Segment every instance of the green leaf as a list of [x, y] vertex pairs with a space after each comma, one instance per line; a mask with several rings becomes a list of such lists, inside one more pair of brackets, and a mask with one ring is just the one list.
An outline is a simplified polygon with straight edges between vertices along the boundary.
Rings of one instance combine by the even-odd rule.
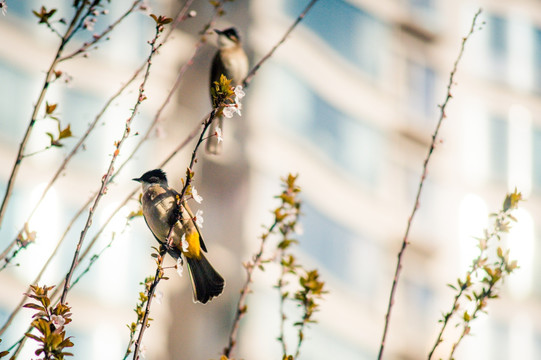
[[46, 113], [47, 115], [51, 115], [55, 110], [56, 109], [58, 104], [49, 104], [47, 101], [46, 104], [46, 109], [45, 107]]
[[59, 136], [59, 140], [66, 138], [72, 137], [72, 133], [70, 128], [70, 124], [68, 124], [66, 128], [60, 131]]
[[72, 347], [75, 345], [71, 342], [70, 337], [69, 337], [65, 339], [57, 346], [62, 349], [66, 347]]
[[33, 303], [29, 303], [22, 306], [25, 308], [28, 308], [36, 310], [45, 312], [46, 311], [45, 308], [39, 305]]
[[43, 339], [35, 335], [30, 333], [26, 333], [25, 336], [26, 336], [37, 341], [38, 342], [42, 343], [43, 341]]

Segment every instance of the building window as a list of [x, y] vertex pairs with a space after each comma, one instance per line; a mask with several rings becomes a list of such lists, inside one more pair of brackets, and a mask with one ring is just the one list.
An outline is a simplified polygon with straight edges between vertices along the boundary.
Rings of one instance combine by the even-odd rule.
[[508, 24], [507, 20], [500, 16], [496, 15], [489, 15], [487, 20], [489, 53], [488, 55], [491, 68], [491, 77], [499, 81], [505, 81], [507, 73], [508, 53]]
[[[376, 77], [382, 73], [382, 64], [388, 51], [387, 40], [389, 36], [387, 26], [379, 19], [358, 7], [342, 0], [329, 0], [315, 5], [302, 23], [316, 34], [342, 56], [368, 74]], [[299, 15], [305, 6], [304, 2], [287, 0], [285, 4], [285, 12], [294, 18]]]
[[19, 141], [22, 136], [30, 118], [32, 107], [32, 103], [28, 96], [22, 96], [25, 94], [33, 94], [33, 79], [25, 72], [0, 60], [0, 90], [0, 109], [2, 109], [2, 116], [0, 122], [0, 137], [3, 142], [14, 143]]
[[491, 343], [500, 345], [497, 347], [489, 347], [490, 355], [489, 359], [500, 360], [505, 360], [509, 358], [509, 326], [507, 323], [497, 322], [495, 321], [491, 327], [490, 331], [491, 335]]
[[[407, 60], [407, 101], [409, 109], [413, 112], [414, 115], [422, 117], [424, 119], [428, 119], [432, 120], [435, 116], [436, 105], [435, 90], [436, 75], [433, 69], [429, 67], [416, 62], [412, 60]], [[429, 125], [424, 120], [421, 125]]]
[[537, 92], [541, 92], [541, 29], [537, 28], [534, 31], [534, 44], [533, 48], [534, 54], [534, 60], [533, 64], [534, 68], [534, 76], [533, 83], [534, 87]]
[[352, 252], [353, 248], [354, 235], [349, 231], [324, 215], [307, 201], [304, 201], [302, 208], [303, 217], [301, 219], [303, 226], [304, 232], [300, 238], [300, 246], [302, 250], [316, 259], [325, 267], [339, 278], [345, 281], [351, 281], [352, 274], [349, 271], [349, 266], [347, 256]]
[[535, 128], [532, 134], [533, 140], [532, 149], [533, 147], [533, 182], [534, 190], [541, 194], [541, 128]]
[[[276, 98], [276, 104], [274, 108], [277, 112], [273, 116], [281, 120], [283, 126], [314, 145], [318, 153], [328, 158], [336, 165], [367, 185], [376, 186], [378, 182], [384, 155], [384, 136], [382, 131], [368, 123], [348, 116], [325, 100], [296, 75], [283, 68], [274, 67], [272, 75], [274, 87], [268, 89], [270, 96]], [[280, 94], [278, 98], [276, 94]]]
[[419, 22], [418, 20], [427, 28], [431, 30], [438, 30], [438, 28], [442, 26], [436, 10], [436, 5], [434, 0], [407, 0], [408, 9], [413, 18], [414, 21]]
[[415, 9], [429, 10], [433, 10], [435, 6], [434, 5], [434, 0], [408, 0], [409, 4], [409, 6]]
[[508, 123], [506, 118], [496, 116], [491, 118], [489, 125], [490, 163], [490, 174], [492, 179], [499, 182], [507, 182], [508, 142]]
[[353, 284], [358, 291], [363, 294], [372, 294], [375, 290], [379, 280], [377, 276], [367, 276], [367, 274], [373, 273], [378, 267], [380, 255], [380, 248], [371, 241], [354, 233], [321, 212], [306, 200], [302, 207], [303, 216], [301, 220], [305, 232], [300, 238], [300, 246], [302, 250], [316, 259], [328, 270], [346, 283]]
[[8, 11], [9, 15], [13, 14], [19, 16], [17, 17], [25, 18], [28, 20], [34, 19], [38, 19], [33, 15], [32, 11], [34, 6], [35, 10], [39, 12], [39, 7], [36, 3], [28, 1], [8, 1]]

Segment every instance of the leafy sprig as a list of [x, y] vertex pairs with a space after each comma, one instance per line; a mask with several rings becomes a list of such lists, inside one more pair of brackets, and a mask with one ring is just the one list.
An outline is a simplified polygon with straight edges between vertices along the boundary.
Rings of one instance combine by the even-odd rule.
[[[144, 281], [139, 284], [144, 285], [145, 291], [139, 292], [139, 298], [134, 309], [137, 317], [136, 321], [126, 326], [130, 329], [130, 336], [127, 348], [123, 359], [127, 359], [132, 352], [132, 348], [135, 343], [135, 337], [137, 330], [142, 324], [145, 312], [145, 308], [148, 301], [148, 295], [150, 291], [151, 286], [154, 281], [154, 276], [146, 277]], [[153, 319], [149, 318], [149, 322]]]
[[452, 347], [450, 357], [451, 358], [464, 337], [471, 333], [471, 322], [476, 319], [482, 313], [486, 313], [486, 308], [489, 300], [498, 298], [498, 287], [508, 275], [518, 268], [518, 261], [509, 259], [509, 250], [502, 247], [501, 242], [503, 234], [508, 233], [512, 223], [517, 221], [512, 212], [517, 209], [523, 195], [516, 190], [512, 193], [507, 194], [499, 212], [490, 214], [490, 217], [494, 219], [491, 229], [485, 229], [482, 237], [477, 238], [479, 253], [463, 276], [457, 279], [456, 284], [448, 284], [449, 287], [456, 291], [450, 310], [442, 315], [440, 322], [442, 326], [435, 342], [428, 356], [430, 360], [438, 346], [444, 341], [443, 336], [445, 330], [452, 318], [458, 318], [457, 326], [462, 328], [459, 337]]
[[[305, 338], [304, 333], [306, 327], [310, 324], [317, 323], [313, 314], [318, 311], [323, 295], [328, 292], [324, 289], [325, 282], [319, 280], [319, 274], [317, 270], [308, 270], [298, 263], [296, 258], [291, 252], [291, 246], [299, 242], [291, 236], [298, 232], [298, 221], [301, 214], [301, 201], [298, 196], [301, 190], [296, 184], [297, 176], [290, 175], [284, 180], [285, 190], [277, 197], [283, 202], [274, 212], [276, 221], [280, 224], [279, 229], [281, 240], [277, 245], [278, 257], [281, 270], [276, 286], [280, 293], [280, 333], [278, 340], [282, 345], [283, 359], [291, 360], [298, 358], [301, 346]], [[287, 318], [285, 311], [285, 301], [292, 301], [303, 310], [300, 320], [294, 322], [292, 326], [297, 327], [297, 342], [295, 355], [288, 354], [285, 338], [285, 325]], [[296, 283], [300, 288], [292, 293], [286, 289], [290, 283]]]
[[227, 78], [226, 76], [222, 74], [219, 80], [214, 82], [211, 88], [211, 95], [214, 108], [218, 108], [230, 104], [234, 104], [234, 98], [235, 94], [231, 84], [232, 80]]
[[51, 307], [51, 301], [48, 293], [54, 286], [49, 287], [45, 286], [41, 287], [31, 285], [31, 293], [24, 294], [37, 302], [26, 303], [23, 307], [38, 311], [33, 316], [31, 327], [38, 331], [40, 335], [35, 335], [29, 332], [24, 335], [27, 337], [33, 339], [38, 342], [39, 346], [35, 353], [38, 357], [42, 355], [44, 360], [62, 360], [67, 356], [73, 356], [73, 354], [63, 350], [66, 348], [73, 347], [70, 337], [66, 337], [64, 326], [71, 322], [71, 308], [67, 305], [59, 303], [54, 307]]

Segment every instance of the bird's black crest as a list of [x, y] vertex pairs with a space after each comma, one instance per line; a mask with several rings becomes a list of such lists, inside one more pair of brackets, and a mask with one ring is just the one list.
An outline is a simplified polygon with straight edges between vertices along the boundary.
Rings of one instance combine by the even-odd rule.
[[226, 36], [231, 39], [236, 39], [237, 41], [240, 40], [240, 37], [236, 29], [237, 28], [232, 27], [221, 31], [217, 30], [216, 32], [219, 34], [222, 34]]
[[164, 171], [160, 169], [154, 169], [143, 174], [138, 180], [143, 181], [149, 183], [158, 183], [163, 182], [167, 183], [167, 179], [166, 175]]

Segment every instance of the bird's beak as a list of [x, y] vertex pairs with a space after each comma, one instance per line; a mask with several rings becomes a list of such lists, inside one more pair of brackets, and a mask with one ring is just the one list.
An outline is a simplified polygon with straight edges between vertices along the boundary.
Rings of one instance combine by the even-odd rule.
[[221, 34], [223, 34], [223, 31], [218, 29], [214, 29], [214, 33], [215, 32], [220, 35]]
[[139, 178], [133, 178], [132, 180], [135, 181], [140, 182], [143, 181]]

